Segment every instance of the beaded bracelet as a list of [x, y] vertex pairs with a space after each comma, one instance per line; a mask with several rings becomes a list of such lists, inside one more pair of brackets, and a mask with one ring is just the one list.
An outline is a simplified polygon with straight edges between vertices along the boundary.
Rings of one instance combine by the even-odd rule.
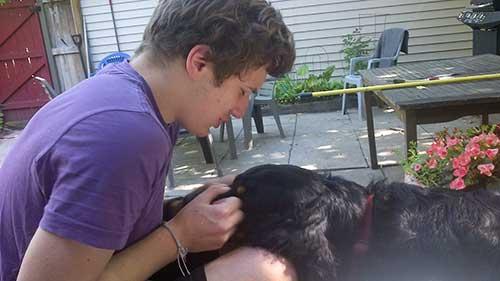
[[[188, 249], [185, 247], [183, 247], [179, 240], [174, 233], [170, 228], [168, 225], [168, 222], [163, 222], [162, 225], [171, 235], [174, 240], [177, 247], [177, 260], [178, 266], [181, 272], [184, 277], [187, 275], [191, 275], [186, 263], [186, 257], [188, 253]], [[186, 274], [183, 269], [183, 268], [183, 266], [186, 272]]]

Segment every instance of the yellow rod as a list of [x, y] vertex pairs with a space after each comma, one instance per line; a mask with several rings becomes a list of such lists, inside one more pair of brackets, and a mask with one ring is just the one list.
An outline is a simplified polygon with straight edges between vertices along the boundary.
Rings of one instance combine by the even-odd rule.
[[475, 82], [476, 81], [489, 80], [500, 79], [500, 73], [496, 73], [494, 74], [488, 74], [468, 76], [452, 78], [437, 80], [420, 80], [395, 84], [391, 84], [371, 86], [354, 88], [324, 91], [313, 92], [308, 96], [312, 95], [313, 97], [332, 96], [346, 94], [352, 94], [360, 92], [370, 92], [405, 88], [409, 88], [421, 86], [430, 86], [446, 84], [457, 83]]

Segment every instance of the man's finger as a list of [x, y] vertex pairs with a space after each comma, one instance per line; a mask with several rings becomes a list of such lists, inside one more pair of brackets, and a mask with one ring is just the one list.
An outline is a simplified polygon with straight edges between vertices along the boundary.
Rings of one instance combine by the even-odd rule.
[[234, 228], [240, 223], [241, 223], [244, 218], [244, 213], [240, 210], [238, 210], [232, 214], [226, 221], [229, 227], [230, 228]]
[[212, 205], [217, 206], [231, 210], [230, 212], [232, 213], [232, 212], [241, 208], [242, 202], [239, 198], [232, 196], [230, 197], [224, 198], [217, 200], [212, 203]]
[[226, 185], [220, 184], [214, 184], [209, 186], [208, 185], [207, 189], [198, 196], [197, 196], [195, 200], [198, 200], [209, 204], [218, 196], [229, 191], [230, 187]]
[[212, 179], [207, 181], [205, 185], [211, 185], [215, 184], [220, 183], [228, 185], [231, 185], [233, 182], [236, 176], [236, 175], [231, 174], [218, 178]]

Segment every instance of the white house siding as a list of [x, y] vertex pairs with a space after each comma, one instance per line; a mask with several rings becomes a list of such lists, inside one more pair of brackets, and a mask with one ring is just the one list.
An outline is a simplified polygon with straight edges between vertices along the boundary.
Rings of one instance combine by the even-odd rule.
[[[360, 26], [363, 34], [377, 39], [382, 29], [394, 27], [404, 27], [410, 30], [409, 55], [400, 56], [400, 63], [459, 57], [472, 55], [472, 31], [456, 19], [459, 12], [466, 7], [469, 1], [463, 0], [271, 0], [272, 4], [281, 11], [285, 21], [294, 34], [297, 53], [296, 67], [306, 63], [314, 70], [321, 70], [333, 64], [338, 68], [334, 75], [342, 75], [344, 65], [342, 51], [342, 36], [351, 32]], [[146, 25], [158, 0], [112, 0], [119, 42], [121, 50], [131, 54], [137, 48]], [[82, 0], [82, 11], [87, 23], [91, 59], [94, 66], [106, 55], [117, 50], [117, 46], [114, 33], [108, 0]]]
[[[89, 43], [89, 51], [93, 67], [97, 66], [101, 59], [110, 53], [118, 51], [113, 25], [110, 6], [108, 0], [81, 0], [82, 14], [87, 24], [87, 31]], [[158, 2], [157, 0], [112, 0], [113, 8], [120, 49], [121, 51], [132, 55], [142, 39], [142, 35], [147, 24]]]
[[360, 26], [363, 34], [377, 39], [380, 32], [387, 28], [398, 27], [408, 28], [410, 32], [409, 55], [400, 56], [400, 63], [468, 56], [472, 55], [472, 31], [456, 19], [457, 14], [468, 5], [469, 1], [461, 0], [306, 0], [272, 0], [272, 4], [281, 11], [285, 21], [294, 34], [297, 53], [296, 67], [306, 63], [311, 68], [317, 70], [323, 69], [333, 64], [338, 68], [334, 75], [342, 75], [344, 65], [342, 36], [351, 32], [356, 28]]

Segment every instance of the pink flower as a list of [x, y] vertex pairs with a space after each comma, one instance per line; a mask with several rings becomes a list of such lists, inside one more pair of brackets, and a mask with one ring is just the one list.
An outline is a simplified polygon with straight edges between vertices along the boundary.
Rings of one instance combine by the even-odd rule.
[[496, 135], [492, 133], [489, 133], [485, 138], [486, 143], [490, 146], [494, 146], [498, 145], [500, 141]]
[[480, 151], [478, 156], [481, 158], [483, 158], [487, 155], [486, 154], [485, 152], [481, 150], [482, 151]]
[[486, 152], [485, 151], [487, 157], [491, 160], [493, 160], [498, 153], [499, 149], [487, 149]]
[[468, 167], [460, 167], [454, 170], [453, 175], [457, 177], [462, 178], [466, 176], [468, 171]]
[[481, 149], [480, 150], [480, 145], [476, 143], [469, 145], [466, 147], [466, 152], [470, 153], [470, 155], [476, 157], [474, 156], [479, 156]]
[[434, 154], [434, 150], [431, 148], [429, 148], [426, 152], [429, 157], [432, 157]]
[[475, 136], [471, 139], [470, 143], [475, 144], [479, 143], [484, 137], [483, 138], [481, 134], [480, 136]]
[[457, 157], [459, 161], [460, 166], [468, 166], [470, 163], [471, 159], [471, 155], [466, 151]]
[[429, 169], [435, 169], [437, 166], [437, 160], [434, 158], [432, 158], [428, 160], [427, 165]]
[[414, 171], [417, 172], [421, 170], [422, 168], [421, 164], [414, 164], [413, 167]]
[[477, 167], [480, 172], [480, 174], [488, 176], [492, 176], [492, 175], [491, 171], [496, 167], [493, 164], [489, 163], [487, 164], [482, 164], [477, 166]]
[[465, 187], [465, 183], [463, 179], [459, 177], [460, 178], [457, 178], [450, 183], [450, 189], [459, 190], [464, 189]]
[[458, 157], [456, 157], [452, 159], [453, 169], [457, 169], [457, 168], [461, 167], [460, 160], [460, 156]]
[[422, 165], [420, 164], [415, 164], [413, 167], [414, 171], [417, 172], [418, 172], [422, 169]]
[[445, 159], [448, 153], [447, 149], [443, 147], [441, 147], [436, 151], [438, 155], [441, 159]]
[[453, 137], [446, 137], [446, 141], [447, 145], [446, 146], [447, 148], [452, 147], [458, 144], [461, 141], [457, 138]]

